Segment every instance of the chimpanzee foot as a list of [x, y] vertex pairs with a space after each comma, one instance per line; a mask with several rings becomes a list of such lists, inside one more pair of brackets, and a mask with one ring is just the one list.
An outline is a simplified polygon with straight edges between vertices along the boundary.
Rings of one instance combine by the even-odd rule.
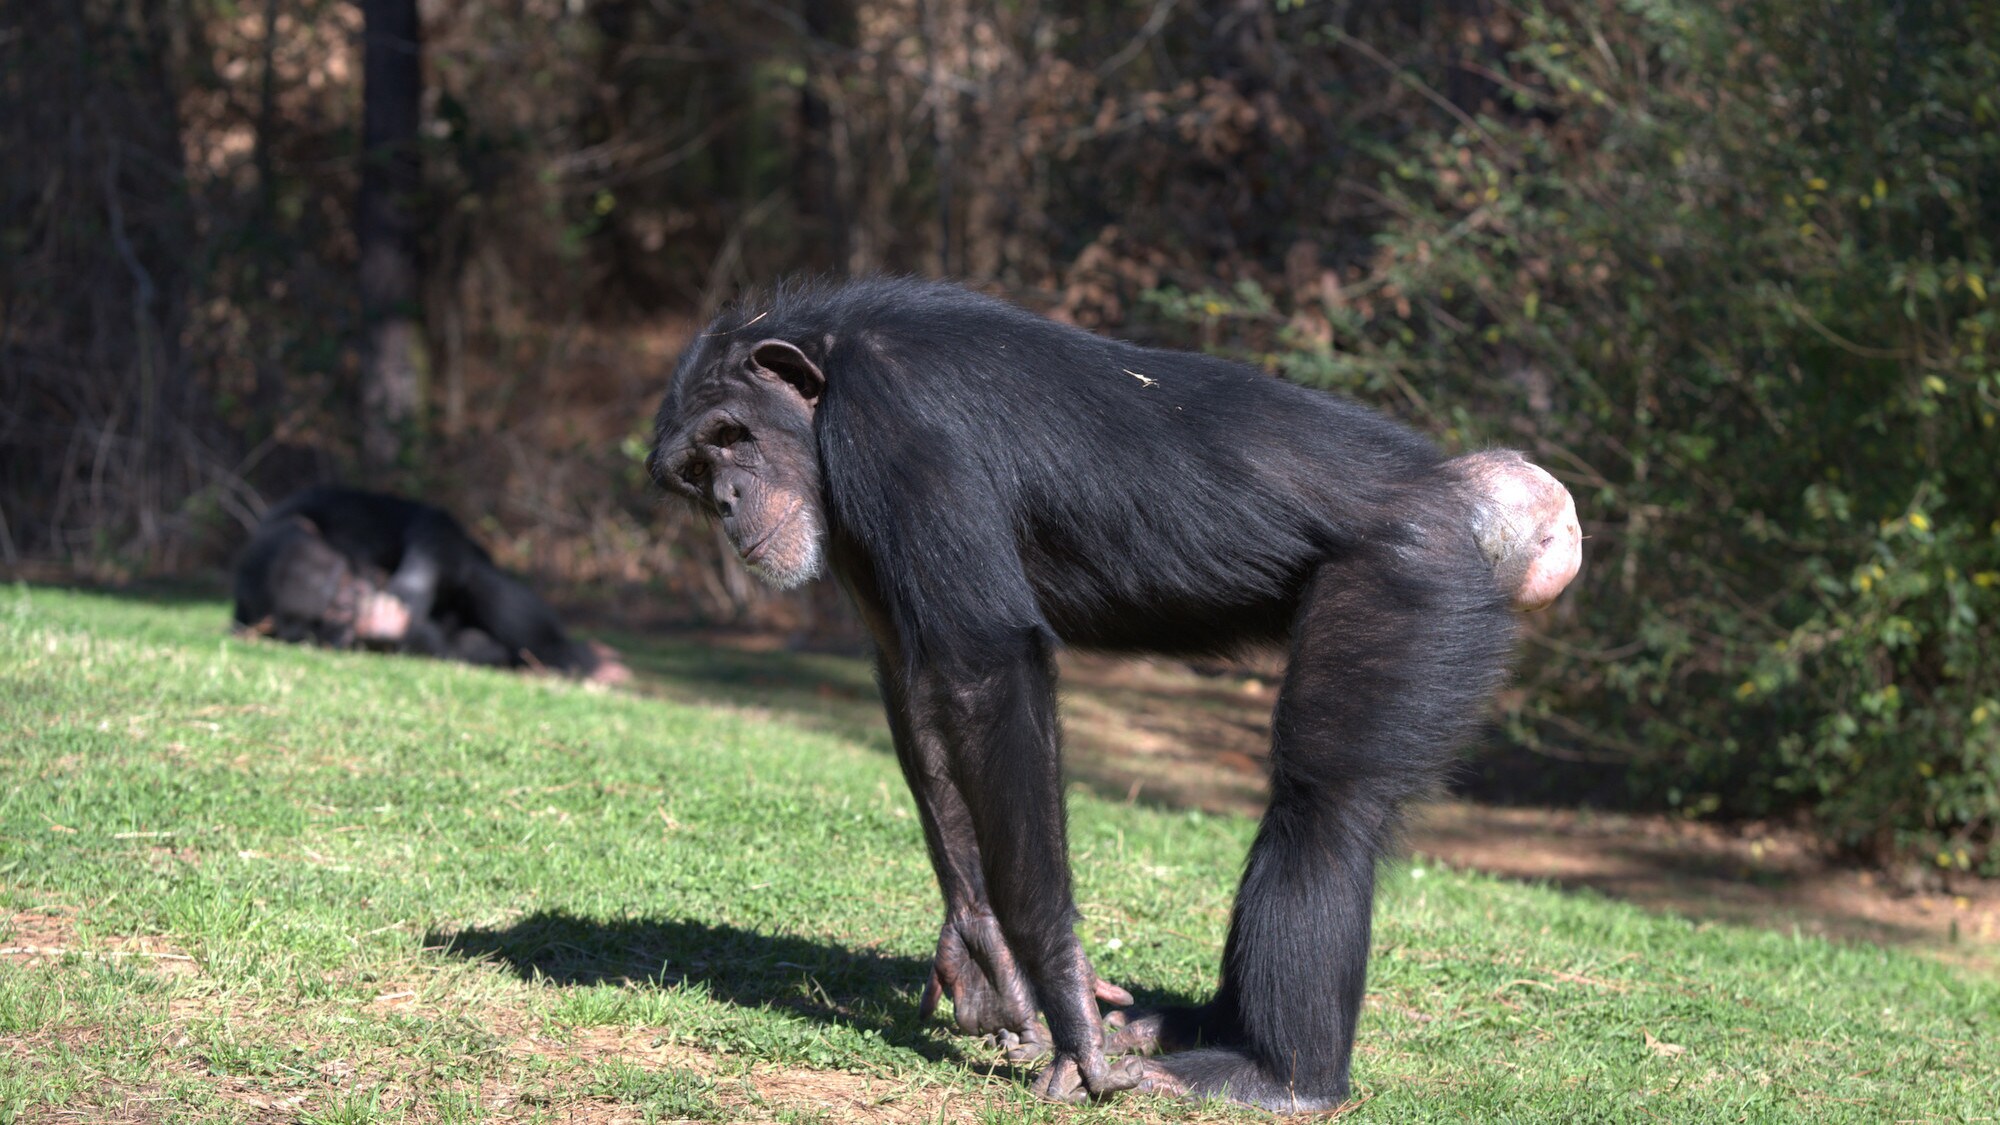
[[1118, 1091], [1140, 1089], [1147, 1079], [1146, 1064], [1138, 1059], [1107, 1060], [1101, 1051], [1091, 1051], [1085, 1057], [1059, 1051], [1046, 1067], [1030, 1080], [1029, 1089], [1038, 1098], [1051, 1102], [1078, 1103], [1107, 1096]]
[[1336, 1109], [1347, 1101], [1348, 1085], [1345, 1077], [1302, 1086], [1297, 1080], [1281, 1080], [1265, 1072], [1256, 1062], [1236, 1049], [1211, 1047], [1143, 1059], [1143, 1078], [1138, 1088], [1161, 1094], [1197, 1099], [1218, 1099], [1256, 1107], [1276, 1113], [1303, 1113]]
[[1209, 1028], [1210, 1022], [1206, 1008], [1188, 1007], [1126, 1009], [1109, 1013], [1104, 1020], [1104, 1042], [1107, 1055], [1147, 1055], [1191, 1049], [1214, 1037]]
[[588, 682], [612, 686], [621, 685], [632, 681], [634, 675], [615, 649], [599, 641], [588, 641], [590, 650], [597, 660], [597, 665], [586, 677]]

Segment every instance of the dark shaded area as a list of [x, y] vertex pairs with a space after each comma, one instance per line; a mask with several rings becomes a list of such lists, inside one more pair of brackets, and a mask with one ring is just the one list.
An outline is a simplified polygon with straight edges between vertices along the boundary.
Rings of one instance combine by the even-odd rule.
[[1554, 805], [1601, 809], [1632, 809], [1653, 806], [1634, 786], [1629, 762], [1621, 758], [1570, 752], [1557, 757], [1496, 738], [1476, 755], [1469, 755], [1447, 774], [1448, 791], [1454, 796], [1499, 805], [1536, 806]]
[[[494, 963], [529, 981], [546, 981], [558, 987], [586, 987], [611, 983], [663, 988], [698, 983], [727, 1003], [795, 1015], [820, 1023], [878, 1031], [885, 1041], [932, 1059], [982, 1063], [959, 1048], [961, 1041], [937, 1035], [946, 1026], [918, 1020], [918, 998], [931, 970], [927, 960], [883, 953], [800, 936], [765, 934], [731, 925], [672, 918], [593, 919], [558, 910], [536, 912], [504, 927], [430, 932], [423, 945], [449, 956]], [[1150, 992], [1142, 997], [1142, 1003], [1190, 1003], [1190, 997]]]

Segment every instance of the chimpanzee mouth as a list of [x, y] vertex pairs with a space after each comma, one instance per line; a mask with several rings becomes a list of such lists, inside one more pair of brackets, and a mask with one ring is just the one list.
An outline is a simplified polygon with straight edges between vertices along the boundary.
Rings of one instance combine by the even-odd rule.
[[778, 519], [774, 521], [770, 528], [754, 542], [741, 550], [740, 557], [747, 565], [754, 565], [760, 563], [766, 551], [798, 515], [803, 502], [795, 497]]

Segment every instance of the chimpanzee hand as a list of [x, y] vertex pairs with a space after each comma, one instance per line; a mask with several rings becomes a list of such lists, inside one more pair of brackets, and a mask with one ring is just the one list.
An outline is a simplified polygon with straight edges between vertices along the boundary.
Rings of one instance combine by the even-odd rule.
[[[1037, 1017], [1032, 989], [1007, 946], [996, 919], [988, 912], [948, 919], [942, 927], [931, 976], [920, 1004], [919, 1018], [929, 1020], [944, 994], [952, 999], [956, 1026], [966, 1034], [990, 1035], [1011, 1061], [1026, 1062], [1045, 1055], [1053, 1045], [1049, 1032]], [[1120, 987], [1092, 977], [1095, 998], [1117, 1005], [1132, 1004], [1132, 996]]]
[[1101, 1046], [1093, 1045], [1089, 1050], [1077, 1053], [1058, 1052], [1048, 1065], [1030, 1081], [1029, 1088], [1037, 1097], [1047, 1101], [1075, 1103], [1125, 1090], [1151, 1088], [1146, 1063], [1140, 1058], [1122, 1058], [1114, 1062], [1108, 1061]]
[[996, 919], [989, 913], [948, 918], [941, 928], [932, 974], [920, 1004], [919, 1019], [930, 1019], [943, 995], [951, 996], [955, 1024], [965, 1034], [992, 1034], [1011, 1051], [1032, 1040], [1047, 1049], [1047, 1032], [1038, 1024], [1031, 988], [1005, 943]]

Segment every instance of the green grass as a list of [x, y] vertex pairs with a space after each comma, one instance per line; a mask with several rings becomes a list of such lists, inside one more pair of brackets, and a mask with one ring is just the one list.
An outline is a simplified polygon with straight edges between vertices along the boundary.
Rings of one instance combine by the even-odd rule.
[[[228, 638], [222, 607], [19, 587], [0, 591], [0, 920], [0, 947], [58, 946], [65, 954], [0, 956], [0, 1119], [262, 1120], [277, 1117], [326, 1122], [515, 1120], [1185, 1119], [1230, 1113], [1133, 1098], [1083, 1112], [1034, 1106], [988, 1049], [915, 1019], [939, 910], [909, 802], [880, 734], [414, 660], [331, 653]], [[1786, 1121], [1991, 1120], [2000, 1114], [2000, 984], [1893, 951], [1650, 916], [1617, 903], [1418, 864], [1386, 879], [1356, 1071], [1360, 1119], [1380, 1121]], [[1199, 998], [1210, 987], [1249, 821], [1125, 806], [1072, 794], [1072, 842], [1087, 946], [1103, 974], [1150, 1000]], [[633, 652], [634, 664], [680, 677], [669, 695], [698, 699], [703, 654], [682, 643]], [[865, 691], [854, 661], [802, 671]]]

